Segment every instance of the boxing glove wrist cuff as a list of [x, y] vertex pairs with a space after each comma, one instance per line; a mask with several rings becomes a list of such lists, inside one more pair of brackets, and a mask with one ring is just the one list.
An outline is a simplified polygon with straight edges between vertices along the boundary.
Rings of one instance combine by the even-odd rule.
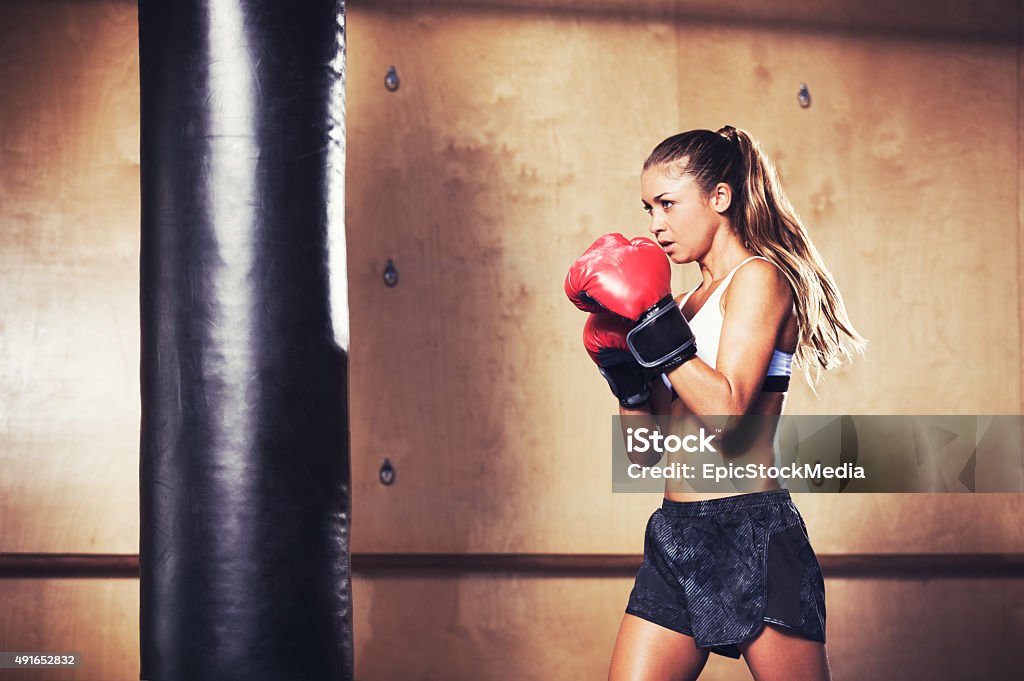
[[598, 369], [607, 382], [612, 392], [623, 407], [636, 409], [648, 402], [651, 395], [649, 381], [650, 375], [646, 370], [639, 366], [628, 351], [614, 349], [603, 349], [598, 356]]
[[635, 380], [622, 380], [621, 374], [617, 376], [617, 372], [603, 367], [599, 367], [600, 374], [606, 379], [613, 394], [619, 399], [619, 403], [624, 407], [634, 409], [641, 407], [649, 401], [651, 393], [649, 384], [645, 382], [638, 385]]
[[669, 294], [646, 311], [641, 317], [634, 328], [627, 334], [626, 341], [630, 351], [641, 366], [659, 371], [668, 371], [696, 355], [697, 350], [694, 336], [681, 311]]

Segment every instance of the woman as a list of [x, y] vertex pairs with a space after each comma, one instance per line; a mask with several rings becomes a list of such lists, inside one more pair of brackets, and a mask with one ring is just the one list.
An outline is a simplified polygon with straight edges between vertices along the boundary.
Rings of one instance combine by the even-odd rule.
[[[651, 216], [650, 232], [672, 264], [698, 263], [703, 282], [677, 300], [697, 351], [685, 350], [686, 337], [678, 342], [680, 350], [649, 385], [639, 363], [606, 362], [610, 346], [640, 356], [631, 343], [623, 345], [607, 313], [592, 314], [587, 332], [600, 331], [600, 343], [587, 345], [620, 400], [622, 415], [646, 419], [662, 431], [681, 420], [717, 415], [756, 416], [755, 435], [744, 446], [744, 461], [775, 465], [774, 424], [782, 413], [793, 363], [804, 370], [810, 383], [866, 345], [850, 322], [833, 279], [782, 190], [772, 164], [748, 133], [727, 125], [718, 131], [698, 130], [677, 134], [658, 145], [644, 163], [641, 185], [644, 207]], [[697, 679], [711, 652], [736, 658], [743, 656], [755, 679], [819, 680], [831, 678], [825, 646], [824, 582], [801, 516], [778, 479], [757, 479], [748, 494], [694, 494], [669, 483], [663, 503], [648, 522], [644, 557], [612, 653], [609, 680]]]

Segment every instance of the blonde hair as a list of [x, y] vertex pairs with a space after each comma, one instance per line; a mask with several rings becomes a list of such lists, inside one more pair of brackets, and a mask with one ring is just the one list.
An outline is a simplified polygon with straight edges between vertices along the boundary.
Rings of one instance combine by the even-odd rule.
[[726, 214], [733, 228], [749, 250], [770, 260], [784, 273], [794, 293], [799, 338], [793, 362], [802, 369], [811, 388], [820, 380], [822, 372], [830, 370], [864, 352], [867, 342], [853, 327], [833, 276], [811, 240], [806, 229], [784, 192], [773, 164], [756, 140], [746, 132], [729, 125], [717, 131], [695, 130], [678, 134], [661, 142], [644, 162], [643, 170], [663, 166], [680, 177], [690, 176], [707, 197], [718, 183], [725, 182], [733, 189], [733, 201]]

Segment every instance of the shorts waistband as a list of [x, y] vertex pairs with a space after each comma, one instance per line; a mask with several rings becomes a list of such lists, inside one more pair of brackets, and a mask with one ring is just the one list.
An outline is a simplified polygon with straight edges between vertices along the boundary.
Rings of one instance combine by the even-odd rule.
[[687, 502], [674, 501], [667, 498], [663, 499], [662, 511], [669, 515], [680, 516], [697, 516], [712, 515], [736, 509], [784, 503], [791, 499], [788, 489], [775, 490], [742, 494], [719, 498]]

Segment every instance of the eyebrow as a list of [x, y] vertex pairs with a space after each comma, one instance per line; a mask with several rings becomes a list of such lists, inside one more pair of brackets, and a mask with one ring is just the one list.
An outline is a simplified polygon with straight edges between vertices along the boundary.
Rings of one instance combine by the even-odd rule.
[[[654, 197], [653, 197], [652, 201], [655, 202], [659, 201], [663, 197], [667, 194], [672, 192], [671, 190], [662, 193]], [[650, 205], [643, 199], [641, 199], [643, 205], [645, 206]]]

